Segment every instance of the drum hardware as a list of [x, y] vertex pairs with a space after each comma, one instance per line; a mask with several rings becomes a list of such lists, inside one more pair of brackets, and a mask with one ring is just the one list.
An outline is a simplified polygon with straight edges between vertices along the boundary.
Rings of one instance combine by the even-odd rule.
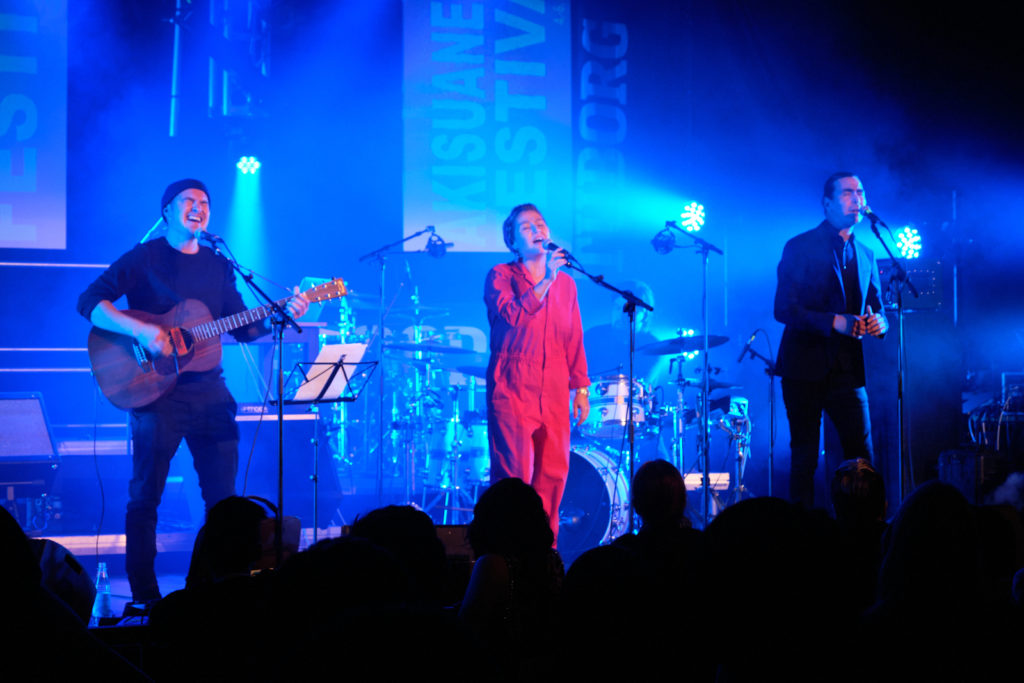
[[726, 506], [734, 504], [751, 496], [744, 484], [745, 469], [750, 456], [750, 439], [752, 431], [752, 423], [749, 417], [749, 403], [746, 398], [731, 397], [727, 413], [719, 417], [715, 426], [730, 435], [729, 446], [730, 453], [733, 457], [734, 473], [733, 487], [727, 499]]
[[[768, 496], [774, 495], [774, 458], [776, 427], [776, 398], [775, 383], [776, 369], [772, 351], [772, 347], [770, 338], [764, 329], [758, 328], [750, 337], [739, 359], [740, 363], [748, 355], [761, 361], [765, 366], [765, 372], [769, 381], [769, 406], [770, 410], [769, 425], [768, 474]], [[759, 333], [764, 335], [768, 344], [768, 357], [752, 348], [752, 344], [755, 338]]]
[[[441, 451], [433, 450], [428, 446], [424, 473], [426, 478], [422, 493], [422, 509], [429, 514], [436, 508], [441, 510], [441, 524], [458, 524], [467, 522], [476, 501], [479, 486], [485, 484], [489, 476], [489, 461], [486, 470], [481, 463], [481, 458], [490, 456], [482, 449], [463, 449], [470, 438], [480, 435], [486, 445], [486, 428], [482, 425], [463, 425], [459, 403], [459, 386], [453, 386], [448, 389], [452, 400], [452, 416], [441, 433], [443, 441]], [[464, 451], [471, 466], [466, 473], [471, 492], [462, 485]], [[427, 490], [436, 490], [435, 495], [427, 502]]]

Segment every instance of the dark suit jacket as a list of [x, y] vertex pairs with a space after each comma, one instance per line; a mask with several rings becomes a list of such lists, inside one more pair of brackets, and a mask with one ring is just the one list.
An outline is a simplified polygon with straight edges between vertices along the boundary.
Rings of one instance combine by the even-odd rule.
[[[785, 324], [777, 365], [777, 376], [810, 381], [822, 380], [834, 366], [841, 347], [851, 352], [853, 359], [853, 372], [860, 385], [864, 384], [863, 350], [860, 342], [839, 334], [832, 329], [834, 315], [847, 311], [840, 264], [830, 241], [836, 229], [824, 221], [817, 227], [787, 241], [778, 268], [778, 282], [774, 306], [775, 319]], [[868, 304], [874, 312], [882, 312], [879, 271], [873, 252], [854, 238], [854, 243], [861, 296], [859, 314], [865, 313]]]

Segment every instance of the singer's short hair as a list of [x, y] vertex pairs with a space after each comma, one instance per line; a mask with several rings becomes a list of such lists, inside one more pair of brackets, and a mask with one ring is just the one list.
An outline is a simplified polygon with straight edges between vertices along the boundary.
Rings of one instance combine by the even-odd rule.
[[520, 214], [527, 210], [532, 210], [541, 213], [537, 207], [531, 203], [524, 203], [513, 208], [503, 224], [503, 236], [505, 244], [509, 250], [515, 253], [514, 244], [514, 238], [516, 230], [516, 222]]
[[834, 195], [836, 184], [840, 179], [848, 177], [857, 177], [856, 173], [848, 171], [839, 171], [829, 176], [825, 182], [824, 187], [823, 197], [831, 199], [834, 199]]

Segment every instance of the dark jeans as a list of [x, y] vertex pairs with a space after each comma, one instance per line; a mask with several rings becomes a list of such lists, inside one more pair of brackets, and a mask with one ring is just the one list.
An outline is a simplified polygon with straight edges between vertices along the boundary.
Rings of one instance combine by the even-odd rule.
[[854, 386], [855, 382], [845, 375], [831, 375], [821, 382], [782, 378], [782, 389], [791, 435], [790, 500], [809, 508], [814, 506], [814, 478], [819, 455], [822, 411], [827, 413], [835, 426], [846, 459], [859, 458], [872, 459], [873, 451], [870, 434], [870, 421], [867, 392], [864, 386]]
[[130, 483], [126, 519], [126, 568], [134, 601], [145, 601], [160, 598], [155, 572], [157, 511], [165, 485], [171, 460], [184, 438], [192, 455], [206, 509], [228, 496], [234, 495], [238, 456], [238, 429], [235, 422], [236, 404], [222, 381], [183, 386], [150, 405], [131, 412], [133, 451], [133, 474]]

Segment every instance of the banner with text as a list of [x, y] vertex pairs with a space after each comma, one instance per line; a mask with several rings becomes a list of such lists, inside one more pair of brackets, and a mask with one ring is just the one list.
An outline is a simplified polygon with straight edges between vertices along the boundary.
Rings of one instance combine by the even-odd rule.
[[0, 2], [0, 248], [66, 249], [67, 52], [67, 8], [64, 0], [55, 0], [48, 2]]
[[[432, 225], [440, 237], [459, 251], [505, 251], [500, 224], [513, 206], [529, 201], [538, 205], [550, 225], [553, 239], [568, 246], [572, 233], [571, 20], [570, 3], [539, 0], [489, 0], [473, 2], [406, 0], [404, 6], [404, 151], [403, 184], [405, 237]], [[425, 239], [406, 242], [406, 250], [422, 250]]]

